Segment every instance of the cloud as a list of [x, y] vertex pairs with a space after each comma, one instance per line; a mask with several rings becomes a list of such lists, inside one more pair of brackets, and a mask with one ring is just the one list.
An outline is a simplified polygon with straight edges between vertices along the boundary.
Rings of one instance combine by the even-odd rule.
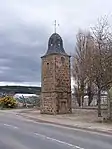
[[[40, 82], [40, 72], [41, 60], [40, 58], [44, 53], [46, 49], [45, 42], [44, 43], [46, 36], [42, 31], [42, 33], [40, 32], [44, 29], [37, 30], [37, 34], [32, 28], [32, 32], [31, 29], [30, 27], [29, 30], [25, 30], [25, 34], [23, 33], [19, 33], [19, 35], [16, 34], [16, 37], [11, 36], [12, 34], [8, 37], [8, 34], [6, 38], [2, 36], [0, 36], [1, 43], [0, 46], [0, 69], [2, 73], [0, 73], [0, 81], [15, 82]], [[43, 38], [43, 42], [42, 40]]]
[[91, 2], [90, 0], [77, 0], [79, 1], [74, 0], [68, 1], [70, 0], [40, 0], [42, 1], [36, 0], [0, 0], [0, 84], [4, 84], [5, 82], [9, 84], [32, 84], [36, 85], [40, 84], [41, 78], [41, 61], [40, 57], [46, 52], [48, 39], [53, 32], [54, 28], [54, 20], [57, 19], [57, 21], [60, 25], [57, 29], [58, 32], [62, 37], [64, 41], [64, 48], [68, 54], [73, 54], [75, 46], [75, 36], [79, 28], [88, 28], [92, 25], [96, 23], [97, 18], [101, 16], [101, 15], [110, 14], [111, 10], [112, 2], [109, 0], [104, 1], [100, 0], [95, 0]]

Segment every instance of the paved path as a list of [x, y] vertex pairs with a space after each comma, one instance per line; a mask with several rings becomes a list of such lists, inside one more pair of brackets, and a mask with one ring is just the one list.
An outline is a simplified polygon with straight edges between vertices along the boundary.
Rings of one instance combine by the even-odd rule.
[[112, 136], [110, 135], [103, 134], [91, 132], [87, 132], [87, 131], [69, 128], [53, 125], [37, 122], [31, 121], [26, 119], [26, 121], [23, 117], [17, 116], [15, 115], [17, 114], [11, 114], [5, 113], [0, 113], [0, 149], [73, 149], [71, 148], [78, 149], [112, 149]]
[[[26, 118], [31, 119], [37, 121], [46, 122], [60, 125], [82, 129], [90, 130], [99, 132], [103, 132], [112, 134], [112, 123], [106, 123], [102, 121], [103, 119], [103, 117], [101, 117], [97, 118], [97, 114], [96, 113], [95, 115], [96, 111], [92, 111], [83, 109], [79, 110], [75, 109], [72, 114], [56, 115], [55, 116], [53, 115], [40, 114], [40, 111], [38, 110], [33, 110], [35, 109], [31, 110], [25, 109], [26, 110], [16, 111], [16, 110], [14, 111], [18, 113], [17, 114], [24, 116]], [[100, 121], [102, 122], [97, 122]]]

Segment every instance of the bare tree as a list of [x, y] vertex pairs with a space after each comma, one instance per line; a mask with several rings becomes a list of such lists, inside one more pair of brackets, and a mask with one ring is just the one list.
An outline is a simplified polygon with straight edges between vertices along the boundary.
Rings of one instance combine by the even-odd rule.
[[106, 90], [108, 90], [112, 85], [112, 36], [111, 31], [109, 27], [107, 18], [101, 18], [98, 22], [96, 26], [92, 28], [92, 33], [88, 32], [85, 32], [81, 31], [77, 34], [76, 48], [75, 54], [73, 60], [73, 68], [72, 73], [73, 71], [73, 76], [75, 79], [78, 87], [75, 88], [75, 93], [76, 91], [77, 98], [79, 105], [83, 104], [84, 95], [84, 91], [88, 85], [87, 93], [89, 97], [89, 99], [88, 104], [89, 106], [93, 99], [94, 87], [97, 88], [97, 93], [98, 97], [97, 101], [98, 105], [98, 116], [101, 116], [101, 91]]
[[87, 35], [86, 34], [86, 39], [87, 37], [85, 52], [86, 50], [85, 57], [85, 67], [86, 81], [87, 90], [88, 100], [88, 105], [89, 107], [93, 99], [94, 91], [94, 87], [92, 75], [92, 70], [93, 60], [94, 46], [94, 39], [89, 31]]
[[[76, 45], [76, 51], [75, 55], [73, 59], [73, 71], [72, 69], [74, 79], [76, 80], [77, 86], [75, 89], [75, 91], [77, 98], [79, 106], [83, 106], [84, 96], [85, 95], [84, 90], [85, 92], [87, 81], [89, 85], [90, 80], [87, 79], [91, 77], [87, 77], [87, 73], [91, 73], [90, 72], [89, 67], [90, 69], [90, 64], [92, 64], [88, 61], [92, 60], [90, 58], [90, 49], [92, 44], [92, 40], [90, 32], [79, 31], [76, 37], [77, 40]], [[88, 67], [88, 69], [86, 68]], [[87, 70], [88, 70], [89, 70], [88, 72]]]
[[[100, 18], [102, 19], [98, 20], [98, 24], [93, 28], [92, 29], [94, 40], [95, 47], [94, 50], [93, 57], [92, 74], [92, 78], [98, 89], [98, 116], [101, 116], [101, 91], [109, 86], [109, 85], [112, 81], [112, 65], [111, 56], [112, 56], [110, 52], [112, 48], [111, 45], [111, 41], [112, 43], [111, 37], [109, 31], [109, 27], [108, 23], [107, 18]], [[111, 60], [109, 62], [109, 56]]]

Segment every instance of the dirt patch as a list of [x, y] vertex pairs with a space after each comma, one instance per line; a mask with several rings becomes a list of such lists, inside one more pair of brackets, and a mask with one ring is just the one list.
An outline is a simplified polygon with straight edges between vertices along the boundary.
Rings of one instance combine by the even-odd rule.
[[[98, 122], [102, 122], [102, 119], [104, 118], [98, 118], [97, 115], [97, 110], [93, 109], [74, 109], [72, 114], [55, 115], [40, 114], [40, 111], [36, 109], [29, 109], [31, 110], [27, 110], [20, 112], [22, 113], [26, 113], [35, 117], [37, 116], [40, 117], [53, 118], [57, 118], [61, 120], [62, 119], [73, 121], [76, 121], [89, 123]], [[107, 113], [106, 109], [105, 111], [104, 109], [102, 112], [103, 117], [106, 117]]]

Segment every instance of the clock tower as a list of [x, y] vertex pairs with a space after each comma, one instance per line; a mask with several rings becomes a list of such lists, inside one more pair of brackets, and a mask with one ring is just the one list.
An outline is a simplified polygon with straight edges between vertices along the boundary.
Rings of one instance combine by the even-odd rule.
[[48, 44], [48, 49], [45, 55], [41, 57], [42, 61], [42, 66], [41, 85], [42, 89], [41, 90], [41, 113], [50, 114], [61, 114], [70, 113], [72, 112], [71, 105], [71, 82], [70, 63], [70, 56], [66, 54], [66, 53], [63, 47], [63, 43], [62, 39], [59, 34], [55, 33], [50, 36]]

